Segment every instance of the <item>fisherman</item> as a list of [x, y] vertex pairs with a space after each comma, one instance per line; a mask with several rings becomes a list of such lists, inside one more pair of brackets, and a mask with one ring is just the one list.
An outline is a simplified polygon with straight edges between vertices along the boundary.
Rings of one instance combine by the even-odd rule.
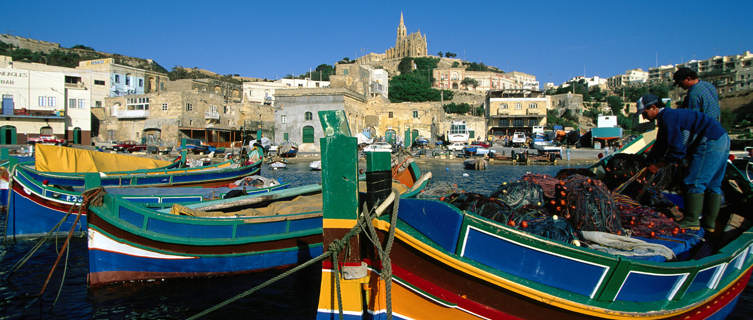
[[688, 91], [684, 100], [679, 107], [699, 111], [720, 122], [720, 111], [717, 90], [711, 83], [699, 79], [696, 72], [686, 67], [680, 67], [673, 75], [673, 79], [676, 85]]
[[657, 119], [658, 132], [656, 140], [648, 158], [655, 162], [646, 169], [654, 174], [659, 168], [670, 162], [678, 163], [686, 159], [689, 163], [688, 173], [683, 181], [686, 187], [685, 208], [684, 218], [678, 222], [682, 228], [699, 229], [698, 217], [704, 212], [701, 224], [707, 232], [713, 232], [715, 227], [715, 221], [719, 211], [722, 195], [721, 184], [725, 171], [730, 145], [729, 137], [719, 122], [704, 113], [693, 110], [665, 108], [664, 104], [656, 95], [648, 94], [638, 99], [636, 115], [640, 115], [649, 120]]

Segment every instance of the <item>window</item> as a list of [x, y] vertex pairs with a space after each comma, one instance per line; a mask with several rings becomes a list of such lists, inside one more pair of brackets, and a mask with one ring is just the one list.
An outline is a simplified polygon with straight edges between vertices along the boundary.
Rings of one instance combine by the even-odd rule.
[[515, 109], [517, 110], [521, 110], [522, 108], [522, 107], [521, 103], [516, 103], [515, 105]]
[[223, 107], [223, 113], [226, 114], [227, 114], [228, 110], [228, 106], [226, 105], [224, 106]]
[[130, 78], [127, 74], [125, 77], [125, 84], [126, 86], [130, 85]]
[[393, 118], [393, 112], [388, 112], [388, 118]]
[[45, 106], [46, 99], [47, 98], [43, 96], [39, 96], [38, 99], [38, 105], [41, 106]]
[[312, 113], [307, 111], [306, 113], [305, 111], [305, 120], [308, 121], [312, 120], [313, 118]]
[[55, 107], [56, 105], [56, 98], [54, 97], [47, 97], [47, 106]]
[[52, 135], [53, 133], [53, 129], [49, 126], [45, 126], [40, 128], [40, 135]]
[[168, 109], [168, 105], [167, 103], [163, 103], [162, 105], [162, 109], [163, 111], [167, 111]]
[[538, 120], [536, 119], [529, 119], [529, 126], [537, 126], [538, 124]]
[[283, 139], [284, 141], [288, 141], [289, 139], [289, 135], [286, 131], [286, 133], [283, 133]]
[[311, 126], [304, 126], [302, 130], [302, 143], [313, 143], [314, 141], [314, 128]]
[[186, 111], [192, 111], [192, 104], [190, 103], [186, 103]]
[[516, 119], [514, 119], [513, 122], [515, 127], [523, 127], [524, 125], [524, 119], [520, 118]]
[[508, 105], [506, 104], [502, 104], [500, 108], [503, 109], [508, 109]]
[[165, 84], [166, 83], [162, 82], [160, 84], [160, 90], [165, 90]]
[[287, 123], [286, 118], [287, 118], [286, 115], [281, 115], [281, 119], [280, 120], [281, 124], [285, 124]]
[[69, 99], [68, 103], [68, 107], [71, 108], [76, 108], [76, 99]]
[[413, 118], [418, 118], [419, 116], [418, 111], [413, 111]]
[[344, 69], [343, 72], [344, 75], [348, 75], [349, 74], [349, 70], [348, 69]]
[[138, 79], [138, 81], [139, 87], [143, 87], [143, 79]]
[[193, 124], [193, 120], [189, 120], [189, 126], [190, 128]]
[[96, 101], [95, 103], [95, 107], [100, 108], [102, 107], [102, 101]]
[[530, 105], [529, 103], [529, 108], [532, 109], [536, 109], [538, 105], [535, 103], [531, 103]]
[[105, 81], [103, 80], [94, 80], [94, 84], [97, 85], [105, 85]]
[[115, 77], [115, 83], [120, 83], [120, 75], [116, 74]]
[[500, 119], [499, 122], [499, 126], [502, 127], [509, 127], [510, 123], [510, 119]]

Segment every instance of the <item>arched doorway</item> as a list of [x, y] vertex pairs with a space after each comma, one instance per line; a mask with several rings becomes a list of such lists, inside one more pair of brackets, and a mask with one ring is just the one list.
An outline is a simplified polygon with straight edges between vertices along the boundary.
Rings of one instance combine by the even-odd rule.
[[17, 144], [17, 132], [15, 127], [7, 125], [5, 126], [0, 127], [0, 144]]
[[314, 128], [311, 126], [304, 126], [302, 130], [302, 143], [313, 143], [314, 141]]
[[52, 127], [48, 126], [45, 126], [40, 128], [40, 135], [53, 135], [53, 131]]
[[385, 133], [385, 139], [387, 143], [394, 144], [396, 141], [396, 131], [392, 129], [388, 129]]
[[75, 127], [73, 130], [73, 143], [76, 144], [81, 144], [81, 130], [79, 127]]

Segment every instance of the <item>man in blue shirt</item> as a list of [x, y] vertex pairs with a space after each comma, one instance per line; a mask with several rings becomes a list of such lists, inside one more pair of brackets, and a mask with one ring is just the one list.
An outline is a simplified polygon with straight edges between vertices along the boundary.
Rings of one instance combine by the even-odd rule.
[[698, 219], [703, 211], [703, 218], [700, 225], [709, 232], [714, 232], [717, 217], [721, 203], [721, 184], [725, 173], [730, 144], [729, 137], [719, 122], [705, 114], [694, 110], [665, 108], [664, 104], [656, 95], [648, 94], [640, 98], [637, 103], [637, 114], [642, 114], [646, 119], [651, 120], [657, 119], [658, 132], [655, 142], [649, 155], [650, 159], [657, 162], [648, 167], [649, 172], [656, 173], [657, 169], [667, 163], [689, 160], [688, 175], [683, 180], [687, 190], [685, 201], [685, 207], [684, 218], [678, 222], [682, 228], [699, 229]]
[[688, 90], [685, 98], [680, 107], [698, 111], [706, 114], [717, 121], [720, 121], [720, 110], [717, 89], [711, 83], [698, 79], [697, 72], [685, 67], [681, 67], [674, 73], [673, 78], [676, 85]]

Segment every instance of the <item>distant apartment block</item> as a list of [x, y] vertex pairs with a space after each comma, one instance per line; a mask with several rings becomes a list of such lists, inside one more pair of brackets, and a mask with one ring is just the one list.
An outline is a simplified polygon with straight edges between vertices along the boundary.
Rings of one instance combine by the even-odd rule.
[[[540, 84], [533, 75], [515, 71], [506, 73], [489, 71], [469, 71], [462, 67], [456, 67], [452, 68], [438, 68], [433, 70], [433, 87], [439, 89], [445, 89], [475, 91], [484, 92], [491, 90], [505, 90], [510, 89], [533, 90], [538, 90]], [[473, 81], [465, 80], [468, 79]]]
[[619, 88], [624, 86], [628, 86], [640, 84], [647, 82], [649, 77], [649, 72], [645, 71], [639, 68], [627, 70], [624, 74], [614, 76], [607, 79], [607, 84], [610, 89]]

